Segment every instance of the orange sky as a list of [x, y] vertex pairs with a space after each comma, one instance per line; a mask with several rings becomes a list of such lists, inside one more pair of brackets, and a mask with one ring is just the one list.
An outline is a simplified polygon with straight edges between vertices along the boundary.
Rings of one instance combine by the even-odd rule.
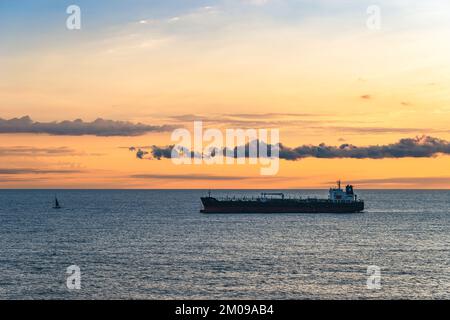
[[[387, 2], [381, 30], [367, 30], [365, 8], [357, 6], [331, 14], [321, 7], [298, 18], [282, 15], [284, 7], [271, 1], [249, 4], [237, 15], [229, 3], [220, 1], [212, 6], [185, 8], [142, 21], [142, 16], [124, 16], [120, 21], [93, 27], [88, 21], [80, 31], [46, 29], [40, 42], [30, 42], [32, 35], [9, 28], [9, 33], [16, 36], [4, 40], [10, 50], [0, 50], [0, 118], [7, 119], [28, 115], [35, 121], [46, 122], [81, 119], [91, 121], [98, 118], [191, 128], [193, 119], [205, 119], [208, 127], [227, 128], [279, 128], [281, 143], [291, 147], [324, 142], [329, 145], [349, 143], [359, 146], [388, 144], [423, 134], [449, 140], [450, 100], [450, 43], [446, 40], [450, 34], [448, 4], [433, 1], [427, 6], [414, 8]], [[450, 157], [442, 155], [428, 158], [372, 159], [321, 159], [311, 158], [295, 161], [281, 160], [279, 173], [272, 177], [260, 176], [258, 165], [202, 165], [176, 166], [169, 160], [139, 160], [126, 147], [171, 144], [169, 132], [157, 132], [134, 136], [66, 136], [28, 133], [0, 134], [0, 188], [325, 188], [338, 178], [363, 188], [448, 188], [450, 184]], [[19, 146], [43, 149], [66, 147], [68, 151], [57, 155], [38, 152], [10, 152]]]

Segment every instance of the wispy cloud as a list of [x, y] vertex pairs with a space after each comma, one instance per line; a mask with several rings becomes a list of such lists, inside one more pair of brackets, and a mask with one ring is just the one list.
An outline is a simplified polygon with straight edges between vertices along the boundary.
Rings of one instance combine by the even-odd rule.
[[36, 182], [45, 181], [46, 179], [47, 178], [41, 176], [35, 177], [37, 176], [32, 177], [28, 176], [24, 177], [15, 176], [7, 175], [4, 176], [0, 175], [0, 182], [3, 183], [30, 183], [31, 181]]
[[291, 177], [273, 176], [275, 177], [259, 176], [233, 176], [206, 174], [136, 174], [128, 176], [134, 179], [153, 180], [165, 180], [169, 181], [178, 180], [211, 181], [251, 181], [251, 180], [268, 182], [266, 181], [282, 181], [291, 179]]
[[12, 175], [33, 174], [37, 174], [41, 175], [50, 174], [70, 174], [83, 172], [80, 170], [70, 170], [48, 169], [43, 169], [23, 168], [0, 168], [0, 175]]
[[164, 132], [173, 130], [174, 128], [168, 125], [158, 126], [122, 121], [106, 120], [100, 118], [91, 122], [85, 122], [79, 119], [73, 121], [67, 120], [59, 122], [35, 122], [28, 116], [6, 120], [0, 118], [0, 134], [27, 133], [57, 135], [65, 135], [79, 136], [83, 135], [106, 136], [136, 136], [145, 134], [151, 132]]
[[230, 114], [223, 114], [223, 116], [250, 119], [268, 119], [279, 118], [292, 117], [294, 118], [299, 117], [303, 118], [304, 117], [317, 117], [324, 116], [323, 114], [303, 113], [232, 113]]
[[78, 154], [74, 150], [67, 147], [61, 147], [43, 148], [27, 146], [14, 146], [10, 147], [0, 147], [0, 156], [12, 156], [31, 157], [40, 156], [38, 157], [47, 156], [62, 156], [73, 155]]
[[164, 174], [136, 174], [130, 176], [131, 178], [146, 179], [169, 180], [222, 180], [226, 181], [231, 180], [244, 180], [250, 177], [234, 176], [227, 176], [215, 175], [201, 174], [197, 175], [189, 174], [180, 174], [176, 175]]
[[281, 118], [297, 118], [316, 117], [320, 117], [325, 116], [324, 114], [308, 113], [290, 113], [274, 112], [272, 113], [233, 113], [213, 114], [203, 115], [185, 114], [168, 116], [168, 118], [173, 119], [179, 121], [214, 121], [212, 122], [220, 121], [224, 122], [228, 120], [232, 120], [237, 121], [236, 119], [243, 119], [248, 120], [263, 119], [267, 120]]
[[[194, 121], [202, 121], [206, 126], [210, 125], [214, 125], [222, 127], [232, 127], [249, 128], [262, 127], [266, 128], [271, 127], [277, 127], [300, 126], [298, 125], [307, 126], [322, 124], [324, 120], [316, 119], [325, 115], [323, 115], [304, 113], [266, 113], [244, 114], [234, 113], [232, 114], [213, 114], [203, 115], [185, 114], [168, 116], [166, 121], [173, 121], [184, 124], [193, 122]], [[332, 122], [340, 122], [335, 120]]]
[[391, 178], [367, 179], [352, 180], [352, 183], [360, 185], [391, 185], [389, 184], [398, 185], [405, 185], [429, 186], [447, 184], [447, 186], [450, 182], [450, 177], [395, 177]]
[[328, 114], [318, 113], [275, 113], [234, 113], [212, 114], [190, 114], [170, 115], [164, 116], [158, 115], [161, 121], [168, 123], [178, 123], [186, 126], [195, 121], [202, 121], [205, 127], [214, 126], [224, 128], [274, 128], [302, 130], [307, 130], [311, 132], [339, 132], [353, 134], [379, 134], [400, 133], [416, 135], [438, 133], [446, 133], [450, 131], [445, 129], [410, 127], [391, 127], [363, 126], [363, 124], [368, 124], [371, 122], [363, 119], [356, 122], [361, 126], [348, 125], [348, 117], [343, 115], [332, 117]]
[[437, 132], [448, 132], [448, 130], [440, 130], [428, 128], [414, 128], [402, 127], [398, 128], [394, 127], [364, 127], [342, 126], [325, 126], [321, 127], [311, 127], [311, 129], [330, 130], [336, 132], [350, 133], [359, 134], [377, 134], [400, 133], [412, 133], [412, 134]]

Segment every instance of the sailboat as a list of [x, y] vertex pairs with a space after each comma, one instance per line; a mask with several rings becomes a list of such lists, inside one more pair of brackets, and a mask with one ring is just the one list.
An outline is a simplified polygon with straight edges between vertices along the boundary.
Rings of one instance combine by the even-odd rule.
[[54, 209], [61, 209], [61, 207], [58, 200], [56, 196], [55, 197], [55, 202], [53, 208]]

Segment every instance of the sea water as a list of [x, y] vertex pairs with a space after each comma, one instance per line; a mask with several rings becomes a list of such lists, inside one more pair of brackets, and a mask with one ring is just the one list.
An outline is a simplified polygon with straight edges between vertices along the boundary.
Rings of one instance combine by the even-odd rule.
[[[357, 192], [366, 202], [366, 212], [358, 214], [237, 214], [207, 215], [199, 213], [201, 206], [200, 198], [207, 191], [194, 190], [2, 190], [0, 196], [0, 299], [373, 299], [450, 299], [450, 191], [389, 190], [364, 190]], [[259, 190], [213, 190], [213, 196], [256, 196]], [[326, 190], [284, 190], [289, 195], [326, 197]], [[68, 285], [68, 278], [74, 275], [66, 269], [75, 265], [80, 269], [79, 290]], [[370, 286], [370, 266], [378, 268], [377, 286]], [[51, 209], [56, 194], [62, 206], [60, 210]]]

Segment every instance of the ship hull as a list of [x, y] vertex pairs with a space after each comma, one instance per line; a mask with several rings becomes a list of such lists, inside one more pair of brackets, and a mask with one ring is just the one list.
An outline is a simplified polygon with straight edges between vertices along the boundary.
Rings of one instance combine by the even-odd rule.
[[264, 213], [268, 214], [277, 213], [354, 213], [362, 212], [364, 209], [364, 202], [362, 201], [341, 202], [325, 200], [293, 200], [279, 200], [257, 201], [223, 200], [219, 200], [210, 197], [201, 198], [204, 208], [201, 212], [204, 213]]

